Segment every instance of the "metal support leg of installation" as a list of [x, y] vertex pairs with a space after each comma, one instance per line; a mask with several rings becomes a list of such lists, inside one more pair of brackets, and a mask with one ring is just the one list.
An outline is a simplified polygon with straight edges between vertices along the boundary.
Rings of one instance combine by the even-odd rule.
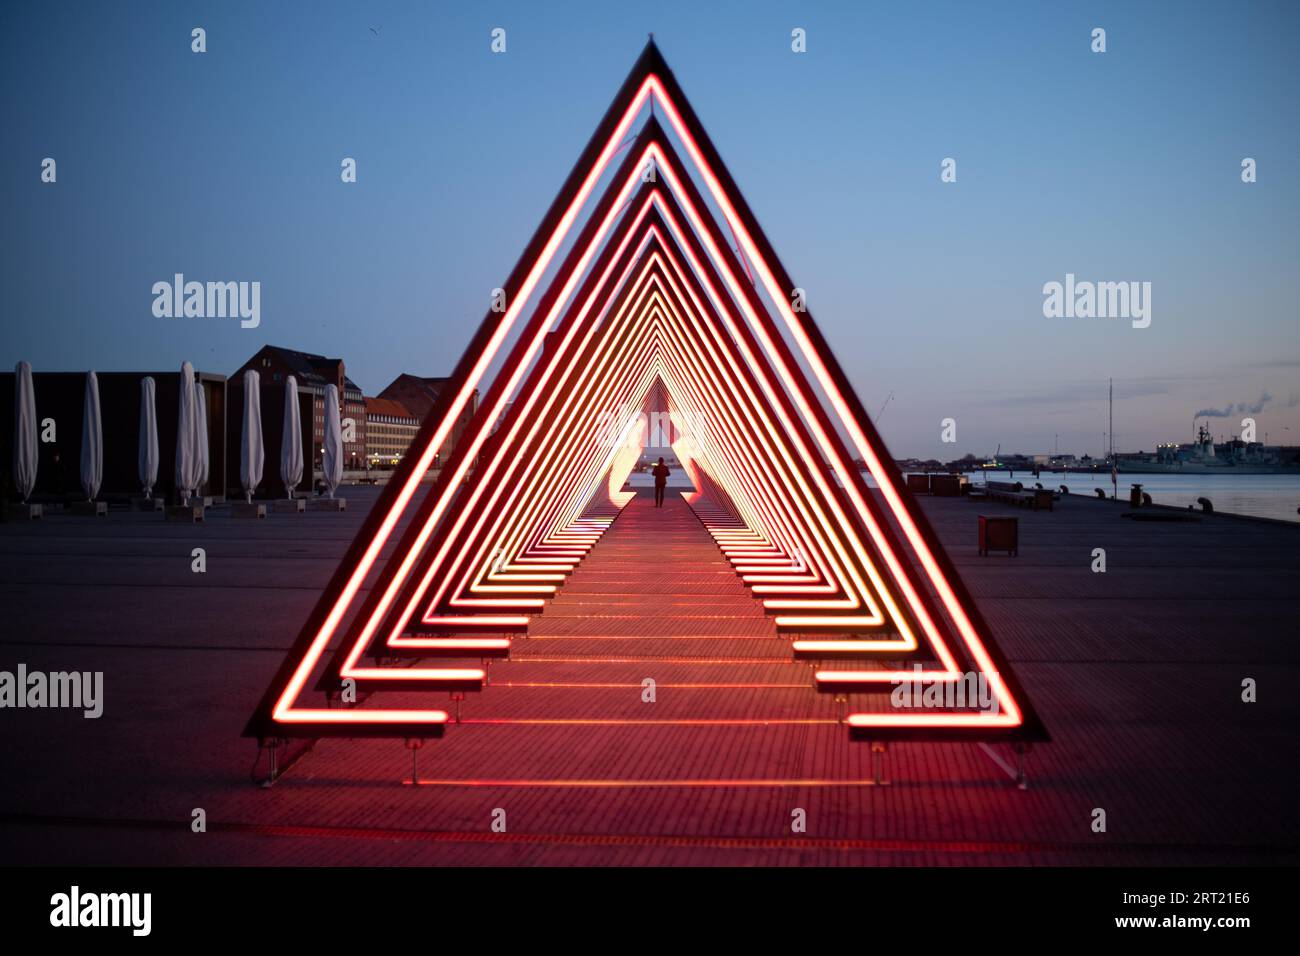
[[269, 751], [269, 768], [267, 777], [254, 780], [262, 789], [269, 789], [277, 780], [281, 772], [279, 765], [279, 751], [282, 746], [287, 750], [288, 741], [275, 738], [266, 738], [258, 741], [258, 761], [260, 763], [261, 751]]
[[1016, 772], [1015, 781], [1018, 789], [1023, 791], [1028, 789], [1028, 785], [1026, 765], [1026, 759], [1031, 746], [1027, 743], [1017, 743], [1012, 746], [1016, 756]]
[[424, 740], [420, 738], [407, 738], [405, 741], [405, 746], [411, 753], [411, 786], [419, 786], [418, 765], [418, 751], [424, 746]]
[[890, 784], [889, 780], [885, 778], [885, 754], [888, 746], [882, 741], [874, 741], [869, 744], [870, 748], [873, 771], [873, 783], [880, 786], [886, 786]]
[[981, 742], [979, 747], [1014, 783], [1018, 789], [1023, 791], [1028, 789], [1028, 783], [1025, 765], [1025, 759], [1030, 750], [1030, 744], [1021, 742], [1013, 743], [1014, 764], [1010, 763], [1002, 758], [989, 744]]

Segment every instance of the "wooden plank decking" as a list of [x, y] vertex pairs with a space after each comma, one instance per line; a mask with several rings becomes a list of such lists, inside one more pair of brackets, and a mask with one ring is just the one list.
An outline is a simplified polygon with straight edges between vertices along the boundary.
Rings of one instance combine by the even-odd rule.
[[[0, 668], [103, 670], [106, 688], [105, 717], [91, 721], [69, 712], [6, 711], [0, 747], [0, 855], [9, 860], [55, 862], [833, 864], [1297, 862], [1300, 830], [1293, 813], [1300, 660], [1294, 621], [1300, 584], [1300, 528], [1217, 516], [1189, 524], [1140, 524], [1122, 519], [1120, 505], [1070, 497], [1050, 513], [1021, 513], [1021, 557], [976, 556], [975, 514], [1000, 506], [924, 498], [924, 506], [1055, 738], [1030, 756], [1031, 789], [1019, 793], [974, 745], [895, 745], [889, 753], [889, 786], [873, 786], [867, 748], [849, 743], [833, 701], [812, 691], [809, 667], [798, 664], [688, 509], [677, 499], [658, 512], [645, 497], [632, 503], [517, 645], [512, 660], [492, 665], [490, 688], [466, 701], [463, 722], [419, 753], [421, 786], [409, 787], [410, 756], [397, 741], [323, 741], [271, 791], [248, 783], [254, 748], [238, 732], [370, 503], [374, 491], [350, 488], [350, 511], [239, 522], [216, 514], [203, 526], [170, 525], [152, 516], [113, 513], [108, 519], [53, 517], [38, 525], [0, 525]], [[1242, 704], [1239, 684], [1248, 676], [1259, 682], [1259, 703]], [[208, 834], [188, 831], [195, 806], [208, 811]], [[1107, 548], [1107, 574], [1089, 571], [1094, 547]], [[190, 550], [207, 549], [207, 573], [190, 571]], [[1107, 833], [1091, 831], [1093, 808], [1107, 810]], [[790, 831], [795, 809], [807, 811], [807, 833]], [[507, 832], [489, 830], [497, 809], [506, 812]], [[655, 702], [641, 699], [646, 678], [655, 680]]]

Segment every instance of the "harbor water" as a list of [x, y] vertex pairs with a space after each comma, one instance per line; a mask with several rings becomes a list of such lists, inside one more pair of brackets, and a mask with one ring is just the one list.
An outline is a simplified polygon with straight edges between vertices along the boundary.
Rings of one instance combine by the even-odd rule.
[[[1121, 499], [1128, 499], [1132, 483], [1139, 483], [1155, 504], [1184, 508], [1195, 505], [1200, 497], [1208, 498], [1216, 511], [1300, 522], [1300, 474], [1245, 475], [1219, 474], [1145, 474], [1121, 472], [1118, 477], [1118, 494]], [[985, 480], [1019, 481], [1029, 488], [1039, 481], [1046, 488], [1056, 489], [1064, 483], [1072, 493], [1093, 494], [1096, 488], [1102, 488], [1109, 498], [1112, 490], [1110, 472], [1042, 472], [1036, 480], [1031, 471], [1017, 471], [1011, 474], [1004, 470], [970, 474], [970, 481], [979, 483]]]

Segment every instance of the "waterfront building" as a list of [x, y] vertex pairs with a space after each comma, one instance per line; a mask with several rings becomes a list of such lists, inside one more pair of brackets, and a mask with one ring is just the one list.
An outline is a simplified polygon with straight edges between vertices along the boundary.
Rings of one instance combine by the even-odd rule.
[[421, 421], [399, 401], [375, 397], [366, 397], [364, 401], [367, 421], [365, 467], [383, 470], [388, 470], [396, 466], [406, 454], [409, 446], [419, 431]]
[[[433, 408], [439, 397], [450, 382], [450, 378], [419, 376], [403, 372], [380, 392], [377, 398], [396, 402], [411, 416], [415, 418], [417, 424], [416, 431]], [[435, 459], [435, 464], [444, 460], [457, 445], [478, 407], [478, 392], [476, 388], [455, 422], [448, 439], [439, 450]], [[413, 431], [405, 443], [415, 436]]]

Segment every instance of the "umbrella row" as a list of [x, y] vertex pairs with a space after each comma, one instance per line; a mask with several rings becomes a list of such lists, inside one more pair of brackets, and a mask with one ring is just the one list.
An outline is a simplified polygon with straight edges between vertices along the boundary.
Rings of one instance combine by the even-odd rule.
[[[209, 456], [206, 391], [202, 382], [196, 381], [192, 365], [187, 361], [181, 366], [174, 478], [179, 495], [187, 505], [208, 480]], [[16, 487], [24, 503], [29, 499], [36, 485], [39, 435], [31, 364], [24, 361], [16, 365], [13, 474]], [[240, 481], [248, 502], [263, 478], [264, 462], [260, 392], [260, 379], [256, 370], [245, 371], [240, 448]], [[88, 500], [95, 501], [103, 479], [103, 432], [97, 374], [92, 370], [86, 374], [80, 461], [80, 482]], [[303, 476], [304, 464], [297, 381], [289, 375], [286, 385], [279, 475], [290, 500]], [[138, 474], [145, 498], [151, 498], [159, 477], [159, 449], [154, 378], [147, 376], [141, 379]], [[343, 453], [338, 388], [333, 384], [326, 386], [323, 481], [327, 495], [332, 498], [342, 478]]]

